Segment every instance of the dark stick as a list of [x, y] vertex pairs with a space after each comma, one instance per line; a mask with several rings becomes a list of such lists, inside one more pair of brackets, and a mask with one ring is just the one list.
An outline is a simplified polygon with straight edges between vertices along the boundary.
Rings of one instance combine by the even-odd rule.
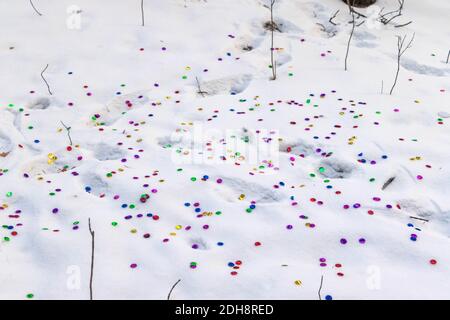
[[42, 16], [42, 14], [37, 10], [32, 1], [33, 0], [29, 0], [30, 3], [35, 12], [40, 16]]
[[67, 127], [62, 121], [60, 121], [64, 128], [66, 129], [70, 144], [71, 147], [73, 145], [70, 133], [71, 127]]
[[48, 83], [44, 77], [43, 75], [44, 73], [47, 69], [49, 65], [47, 64], [46, 66], [41, 73], [41, 77], [45, 83], [47, 87], [49, 94], [52, 95], [52, 93], [50, 89], [50, 87]]
[[450, 54], [450, 50], [449, 50], [446, 62], [447, 65], [449, 62]]
[[144, 0], [141, 0], [141, 10], [142, 22], [142, 26], [146, 25], [145, 24], [144, 15]]
[[414, 21], [410, 21], [408, 22], [403, 24], [397, 25], [394, 26], [397, 28], [398, 28], [406, 26], [412, 23]]
[[414, 40], [415, 35], [414, 33], [409, 42], [406, 46], [404, 46], [406, 38], [406, 34], [403, 38], [399, 36], [397, 36], [398, 41], [397, 42], [398, 51], [397, 54], [397, 69], [395, 79], [392, 87], [390, 91], [390, 95], [392, 95], [394, 89], [397, 83], [400, 67], [401, 56], [410, 48], [411, 48], [412, 43]]
[[274, 62], [274, 33], [275, 25], [273, 19], [273, 8], [276, 1], [277, 0], [271, 0], [271, 4], [270, 8], [271, 14], [271, 56], [272, 76], [272, 80], [276, 80], [276, 62]]
[[93, 282], [94, 260], [95, 240], [95, 233], [91, 228], [90, 217], [88, 220], [89, 231], [91, 235], [91, 256], [90, 275], [90, 280], [89, 284], [90, 294], [90, 300], [93, 300], [93, 290], [92, 286]]
[[429, 220], [417, 217], [411, 216], [410, 217], [410, 218], [423, 221], [425, 222], [429, 222]]
[[178, 284], [181, 280], [180, 278], [172, 287], [168, 295], [167, 300], [170, 300], [171, 294], [174, 289]]
[[336, 17], [340, 11], [341, 10], [337, 10], [331, 18], [330, 16], [329, 22], [334, 25], [336, 26], [337, 24], [333, 22], [333, 19], [336, 18]]
[[198, 79], [198, 77], [196, 77], [196, 79], [198, 90], [198, 94], [199, 92], [202, 96], [203, 98], [204, 96], [204, 94], [208, 92], [202, 91], [200, 83]]
[[318, 290], [319, 301], [320, 300], [322, 300], [321, 295], [321, 291], [323, 283], [323, 274], [321, 277], [320, 286]]
[[[402, 11], [404, 6], [404, 1], [406, 0], [398, 0], [399, 6], [400, 7], [396, 10], [383, 14], [380, 13], [384, 10], [383, 9], [380, 11], [379, 16], [379, 21], [386, 25], [398, 17], [399, 17], [402, 15]], [[394, 15], [392, 17], [388, 18], [386, 18], [390, 15]]]
[[347, 61], [349, 53], [349, 51], [351, 40], [352, 39], [355, 27], [355, 16], [353, 12], [352, 13], [352, 28], [348, 41], [346, 53], [345, 60], [345, 71], [347, 71]]
[[393, 177], [389, 178], [384, 184], [383, 183], [382, 190], [385, 190], [395, 179], [395, 177]]

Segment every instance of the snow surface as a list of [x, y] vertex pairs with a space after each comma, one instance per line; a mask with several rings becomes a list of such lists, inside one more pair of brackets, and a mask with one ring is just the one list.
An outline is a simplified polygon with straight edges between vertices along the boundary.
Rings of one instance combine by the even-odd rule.
[[[271, 17], [264, 0], [144, 0], [145, 26], [141, 26], [140, 1], [34, 0], [39, 16], [26, 1], [0, 0], [0, 206], [0, 299], [88, 299], [91, 250], [88, 217], [95, 232], [94, 299], [165, 299], [172, 285], [180, 278], [171, 299], [318, 299], [318, 288], [323, 275], [322, 300], [328, 295], [334, 299], [450, 299], [450, 174], [449, 64], [444, 63], [448, 52], [450, 1], [406, 1], [403, 15], [394, 22], [414, 22], [404, 27], [377, 25], [371, 20], [356, 29], [349, 53], [349, 70], [344, 72], [344, 58], [351, 25], [347, 6], [340, 0], [307, 1], [277, 0], [274, 15], [281, 32], [274, 32], [278, 78], [270, 81], [270, 33], [262, 27]], [[414, 44], [402, 58], [399, 82], [392, 96], [388, 94], [395, 75], [397, 35], [411, 35], [415, 32]], [[396, 1], [379, 0], [378, 8], [395, 9]], [[69, 139], [61, 121], [70, 128], [73, 148], [68, 151]], [[247, 152], [262, 151], [262, 156], [251, 162]], [[51, 96], [40, 74], [48, 63], [44, 76], [50, 86]], [[339, 9], [334, 26], [327, 21]], [[375, 7], [358, 10], [371, 16]], [[383, 191], [382, 186], [390, 177], [396, 177]], [[144, 204], [140, 201], [142, 193], [151, 196]], [[241, 260], [238, 270], [227, 265]], [[198, 94], [196, 77], [204, 94]], [[254, 200], [255, 209], [246, 212]]]

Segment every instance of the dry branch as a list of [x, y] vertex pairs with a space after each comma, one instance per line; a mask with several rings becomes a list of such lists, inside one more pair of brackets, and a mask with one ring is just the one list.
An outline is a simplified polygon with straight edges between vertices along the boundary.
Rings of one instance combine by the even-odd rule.
[[44, 73], [47, 69], [49, 65], [47, 64], [45, 68], [43, 69], [41, 73], [41, 77], [45, 83], [47, 87], [49, 94], [52, 95], [52, 93], [50, 89], [50, 87], [48, 83], [44, 77], [43, 75]]
[[144, 10], [144, 0], [141, 0], [141, 14], [142, 22], [142, 26], [145, 26]]
[[336, 26], [337, 24], [334, 22], [333, 21], [334, 17], [335, 19], [336, 17], [340, 11], [341, 10], [337, 10], [333, 15], [333, 16], [330, 17], [329, 22], [334, 25]]
[[[276, 61], [274, 61], [274, 28], [271, 28], [271, 60], [272, 76], [272, 80], [276, 80], [277, 75], [276, 74]], [[273, 8], [275, 4], [276, 0], [271, 0], [270, 6], [271, 20], [271, 25], [274, 26], [273, 15]]]
[[319, 300], [322, 300], [321, 295], [321, 291], [323, 283], [323, 274], [321, 277], [320, 285], [318, 291]]
[[198, 91], [197, 93], [201, 94], [203, 98], [205, 95], [206, 94], [208, 93], [206, 91], [202, 91], [200, 83], [198, 77], [196, 77], [196, 80]]
[[64, 128], [66, 129], [70, 144], [71, 147], [73, 145], [70, 133], [71, 127], [66, 126], [62, 121], [60, 121]]
[[95, 242], [95, 233], [91, 228], [90, 218], [89, 217], [88, 222], [89, 231], [91, 235], [91, 256], [90, 275], [89, 287], [90, 293], [90, 300], [93, 300], [93, 280], [94, 262]]
[[174, 284], [169, 292], [167, 299], [168, 300], [170, 300], [171, 294], [174, 289], [178, 284], [181, 280], [180, 278], [177, 282], [174, 283], [176, 284]]
[[402, 37], [401, 36], [397, 36], [397, 69], [395, 79], [392, 87], [390, 91], [390, 95], [392, 95], [394, 89], [397, 83], [400, 67], [401, 58], [406, 51], [411, 47], [415, 37], [415, 32], [406, 46], [405, 47], [405, 42], [407, 37], [406, 35]]
[[33, 0], [29, 0], [30, 3], [35, 12], [40, 16], [42, 16], [42, 14], [37, 10], [32, 1]]
[[383, 184], [382, 189], [383, 190], [385, 190], [395, 179], [395, 177], [391, 177]]

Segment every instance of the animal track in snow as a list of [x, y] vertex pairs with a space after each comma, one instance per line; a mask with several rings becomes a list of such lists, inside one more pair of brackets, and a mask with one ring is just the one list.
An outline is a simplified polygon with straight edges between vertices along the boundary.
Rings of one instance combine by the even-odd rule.
[[326, 159], [321, 161], [320, 166], [325, 169], [319, 173], [325, 178], [338, 179], [343, 179], [351, 177], [353, 173], [356, 169], [356, 166], [349, 162], [335, 158], [331, 159]]
[[44, 110], [50, 107], [51, 103], [51, 101], [49, 98], [45, 97], [39, 97], [30, 102], [27, 106], [29, 109], [33, 109]]
[[240, 75], [222, 78], [201, 82], [201, 89], [209, 96], [218, 95], [227, 93], [232, 94], [238, 94], [244, 91], [249, 85], [252, 79], [252, 75], [247, 74]]
[[432, 76], [443, 77], [449, 74], [450, 74], [450, 70], [448, 69], [443, 69], [417, 63], [417, 62], [411, 59], [404, 58], [401, 62], [401, 66], [406, 69], [412, 72], [424, 75], [428, 75]]
[[125, 152], [117, 147], [111, 146], [105, 143], [100, 143], [96, 145], [95, 145], [93, 149], [93, 153], [95, 158], [100, 161], [116, 160], [121, 158], [125, 156]]

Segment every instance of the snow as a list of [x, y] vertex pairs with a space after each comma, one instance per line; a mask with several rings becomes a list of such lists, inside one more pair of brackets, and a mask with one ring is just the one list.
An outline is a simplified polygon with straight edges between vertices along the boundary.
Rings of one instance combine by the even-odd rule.
[[[349, 53], [349, 70], [344, 72], [344, 59], [351, 23], [347, 5], [340, 0], [276, 1], [274, 17], [281, 31], [274, 34], [278, 79], [271, 81], [270, 56], [270, 32], [262, 27], [271, 17], [265, 0], [144, 0], [145, 26], [141, 26], [140, 1], [33, 0], [42, 17], [25, 1], [0, 1], [0, 226], [0, 299], [88, 299], [91, 256], [90, 218], [95, 237], [94, 299], [165, 299], [175, 281], [182, 279], [172, 292], [171, 299], [318, 299], [318, 288], [323, 275], [322, 300], [328, 295], [335, 299], [450, 299], [450, 203], [449, 66], [446, 62], [450, 2], [409, 0], [396, 23], [414, 22], [404, 27], [375, 24], [376, 9], [396, 10], [394, 1], [381, 0], [367, 9], [357, 9], [370, 18], [355, 30]], [[398, 84], [389, 96], [396, 69], [397, 36], [416, 33], [413, 45], [402, 58]], [[50, 86], [51, 96], [40, 74], [48, 64], [43, 76]], [[334, 26], [327, 21], [338, 10]], [[382, 190], [383, 183], [394, 176], [392, 183]], [[64, 125], [70, 128], [71, 145]], [[143, 203], [141, 194], [150, 196]]]

